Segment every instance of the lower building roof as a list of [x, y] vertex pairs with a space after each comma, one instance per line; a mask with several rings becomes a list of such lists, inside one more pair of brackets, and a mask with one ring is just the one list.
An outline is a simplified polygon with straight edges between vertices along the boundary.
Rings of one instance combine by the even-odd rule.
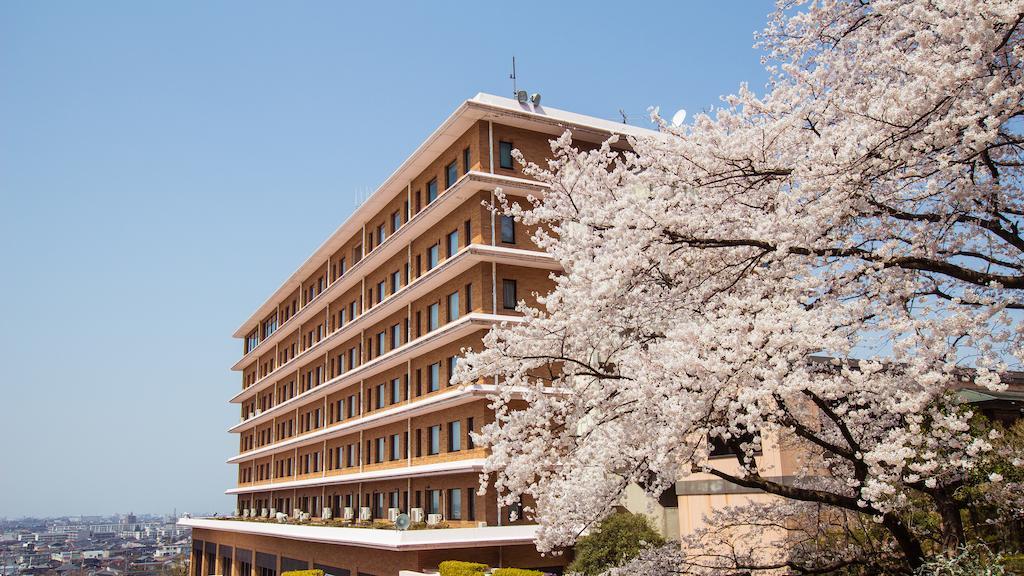
[[422, 550], [452, 548], [466, 548], [532, 544], [535, 538], [538, 525], [493, 526], [474, 528], [447, 528], [400, 531], [387, 529], [332, 527], [325, 526], [284, 524], [201, 518], [184, 518], [179, 520], [180, 525], [195, 528], [281, 538], [328, 544], [344, 545], [391, 550]]

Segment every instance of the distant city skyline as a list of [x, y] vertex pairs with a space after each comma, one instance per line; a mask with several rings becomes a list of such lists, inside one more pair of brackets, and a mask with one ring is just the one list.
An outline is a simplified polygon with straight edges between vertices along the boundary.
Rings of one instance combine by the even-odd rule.
[[[238, 451], [237, 438], [225, 432], [240, 416], [226, 400], [240, 389], [241, 377], [228, 370], [243, 348], [230, 334], [352, 211], [357, 194], [376, 189], [413, 149], [464, 100], [481, 91], [508, 96], [511, 56], [516, 55], [519, 88], [541, 93], [547, 105], [604, 118], [649, 126], [647, 107], [658, 105], [667, 117], [681, 107], [694, 114], [721, 104], [717, 96], [736, 91], [743, 81], [759, 92], [767, 79], [752, 44], [773, 4], [657, 4], [620, 6], [577, 2], [546, 6], [544, 14], [483, 3], [467, 10], [457, 3], [349, 5], [321, 2], [285, 6], [272, 3], [110, 3], [96, 4], [0, 4], [0, 125], [0, 192], [4, 206], [0, 228], [5, 268], [0, 297], [8, 306], [1, 342], [9, 361], [0, 431], [0, 517], [102, 514], [114, 510], [228, 513], [236, 505], [222, 490], [235, 483], [235, 468], [224, 461]], [[500, 30], [474, 24], [502, 20]], [[289, 207], [302, 204], [301, 219]]]

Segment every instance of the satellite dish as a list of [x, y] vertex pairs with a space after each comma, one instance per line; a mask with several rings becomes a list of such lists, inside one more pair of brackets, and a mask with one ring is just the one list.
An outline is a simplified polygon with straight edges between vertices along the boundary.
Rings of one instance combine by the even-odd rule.
[[673, 116], [671, 121], [673, 126], [678, 127], [684, 123], [687, 114], [685, 109], [679, 109]]
[[516, 94], [517, 101], [522, 105], [526, 105], [528, 101], [528, 93], [524, 90], [519, 90]]
[[398, 515], [395, 520], [395, 526], [397, 530], [407, 530], [410, 525], [410, 517], [406, 514], [403, 513]]

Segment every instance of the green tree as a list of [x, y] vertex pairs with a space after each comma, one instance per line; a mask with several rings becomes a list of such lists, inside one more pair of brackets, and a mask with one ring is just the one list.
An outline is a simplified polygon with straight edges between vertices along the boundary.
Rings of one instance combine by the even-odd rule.
[[611, 515], [605, 519], [589, 534], [578, 539], [574, 547], [575, 555], [573, 562], [568, 567], [568, 571], [594, 576], [634, 558], [645, 548], [664, 545], [665, 540], [651, 525], [644, 515], [625, 512]]

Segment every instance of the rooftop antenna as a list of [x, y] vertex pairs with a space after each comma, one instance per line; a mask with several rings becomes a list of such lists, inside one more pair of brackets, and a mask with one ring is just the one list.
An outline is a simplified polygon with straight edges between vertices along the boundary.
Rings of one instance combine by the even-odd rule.
[[620, 115], [621, 115], [623, 124], [628, 124], [627, 114], [620, 107], [619, 111]]
[[513, 95], [515, 98], [518, 92], [516, 80], [517, 80], [516, 72], [515, 55], [512, 58], [512, 72], [509, 77], [513, 83]]

